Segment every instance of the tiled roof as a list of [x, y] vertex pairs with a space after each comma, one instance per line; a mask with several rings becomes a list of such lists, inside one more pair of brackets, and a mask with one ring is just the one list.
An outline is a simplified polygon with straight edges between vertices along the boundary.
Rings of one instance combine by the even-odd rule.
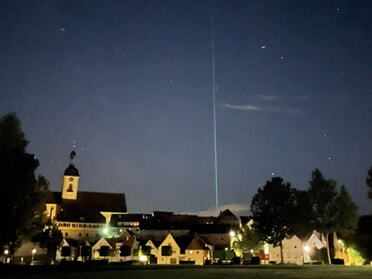
[[207, 246], [206, 248], [206, 243], [200, 238], [194, 238], [191, 242], [187, 247], [186, 249], [189, 250], [208, 250]]
[[46, 199], [46, 203], [55, 204], [61, 204], [62, 201], [61, 192], [49, 192]]
[[190, 233], [200, 233], [204, 234], [206, 233], [211, 234], [215, 234], [228, 233], [231, 231], [232, 227], [231, 225], [227, 224], [201, 224], [197, 225], [193, 225], [190, 230]]
[[126, 212], [127, 210], [125, 196], [125, 194], [115, 193], [93, 192], [89, 192], [79, 191], [77, 196], [77, 200], [62, 200], [62, 208], [60, 213], [58, 214], [57, 219], [59, 221], [81, 222], [104, 223], [106, 219], [99, 213], [103, 211], [106, 212]]

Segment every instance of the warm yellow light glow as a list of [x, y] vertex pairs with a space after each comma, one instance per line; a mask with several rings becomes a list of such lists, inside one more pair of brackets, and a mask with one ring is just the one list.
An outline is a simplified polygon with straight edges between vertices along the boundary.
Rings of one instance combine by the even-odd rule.
[[35, 249], [37, 248], [33, 248], [32, 250], [32, 254], [35, 254], [37, 250]]
[[143, 255], [140, 255], [139, 260], [142, 262], [146, 262], [147, 260], [147, 256]]
[[4, 249], [4, 254], [7, 255], [9, 254], [9, 250], [7, 248], [5, 251]]
[[307, 245], [304, 247], [304, 251], [308, 253], [310, 250], [310, 249]]
[[234, 237], [236, 235], [234, 231], [231, 230], [229, 233], [230, 237]]

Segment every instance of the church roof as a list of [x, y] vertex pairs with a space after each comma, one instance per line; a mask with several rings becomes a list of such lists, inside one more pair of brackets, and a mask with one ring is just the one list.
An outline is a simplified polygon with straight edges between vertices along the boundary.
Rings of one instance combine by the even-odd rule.
[[77, 200], [68, 200], [66, 199], [62, 200], [62, 206], [61, 211], [58, 215], [56, 220], [60, 221], [81, 222], [104, 223], [106, 218], [99, 212], [126, 212], [127, 210], [125, 195], [124, 193], [113, 193], [95, 192], [91, 192], [79, 191], [77, 194]]
[[49, 192], [46, 199], [46, 203], [49, 204], [61, 204], [62, 200], [62, 197], [61, 192]]
[[79, 176], [79, 172], [77, 168], [72, 164], [68, 164], [70, 165], [65, 169], [64, 175], [67, 176], [77, 176], [77, 177]]

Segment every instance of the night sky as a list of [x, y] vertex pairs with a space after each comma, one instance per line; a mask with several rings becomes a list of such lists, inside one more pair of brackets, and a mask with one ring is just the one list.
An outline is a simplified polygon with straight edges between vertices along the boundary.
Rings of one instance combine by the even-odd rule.
[[[22, 123], [22, 128], [29, 142], [28, 152], [34, 153], [41, 163], [37, 171], [49, 180], [51, 190], [60, 190], [63, 172], [70, 162], [69, 155], [73, 148], [77, 154], [74, 163], [80, 172], [79, 190], [121, 192], [126, 194], [129, 213], [159, 210], [193, 213], [215, 208], [213, 114], [213, 88], [215, 88], [216, 104], [219, 204], [238, 212], [248, 208], [254, 194], [273, 176], [280, 176], [298, 189], [308, 189], [312, 170], [319, 168], [326, 178], [333, 178], [346, 187], [362, 213], [371, 213], [372, 202], [367, 199], [366, 177], [372, 158], [372, 1], [326, 1], [322, 0], [265, 1], [261, 0], [233, 1], [166, 1], [87, 1], [22, 1], [0, 0], [0, 115], [15, 111]], [[213, 45], [214, 49], [215, 81], [213, 85]]]

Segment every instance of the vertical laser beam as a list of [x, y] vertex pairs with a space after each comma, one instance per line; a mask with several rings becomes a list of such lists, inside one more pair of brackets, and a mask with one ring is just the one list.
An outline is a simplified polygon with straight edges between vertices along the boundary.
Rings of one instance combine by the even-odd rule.
[[216, 92], [215, 71], [215, 48], [214, 27], [214, 1], [212, 1], [211, 16], [211, 38], [212, 70], [212, 76], [213, 108], [213, 123], [214, 155], [214, 172], [215, 178], [214, 176], [215, 188], [215, 195], [216, 209], [217, 209], [219, 205], [218, 184], [218, 163], [217, 158], [218, 160], [217, 151], [217, 129], [216, 108]]

